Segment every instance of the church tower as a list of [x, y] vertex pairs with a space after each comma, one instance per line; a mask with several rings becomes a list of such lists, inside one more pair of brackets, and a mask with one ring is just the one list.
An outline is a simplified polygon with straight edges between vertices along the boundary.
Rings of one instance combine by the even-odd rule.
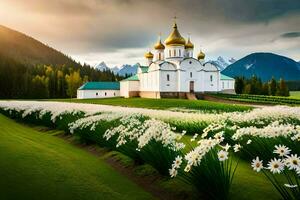
[[193, 57], [193, 53], [194, 47], [193, 43], [190, 41], [190, 37], [189, 36], [187, 43], [185, 45], [185, 57]]
[[155, 51], [155, 55], [154, 60], [157, 61], [164, 60], [164, 53], [165, 47], [162, 43], [161, 40], [161, 36], [159, 36], [159, 40], [155, 45], [154, 47]]
[[197, 56], [198, 60], [202, 63], [200, 64], [204, 64], [205, 59], [204, 61], [205, 58], [205, 55], [202, 51], [202, 49], [198, 54]]
[[185, 46], [186, 42], [184, 38], [181, 35], [178, 30], [176, 21], [175, 21], [173, 26], [173, 30], [172, 32], [165, 41], [166, 47], [166, 58], [173, 58], [171, 59], [177, 58], [182, 59], [185, 55]]
[[146, 55], [144, 55], [146, 59], [146, 62], [148, 66], [153, 62], [153, 57], [154, 57], [152, 53], [151, 52], [151, 51], [148, 52], [144, 54]]

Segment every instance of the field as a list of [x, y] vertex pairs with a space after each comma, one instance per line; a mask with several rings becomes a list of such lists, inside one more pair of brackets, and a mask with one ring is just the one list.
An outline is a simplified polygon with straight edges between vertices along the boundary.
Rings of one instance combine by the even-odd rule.
[[226, 94], [220, 93], [210, 94], [210, 96], [216, 97], [221, 99], [230, 100], [238, 102], [242, 102], [252, 104], [263, 104], [280, 105], [284, 105], [299, 106], [300, 104], [299, 92], [291, 92], [291, 96], [290, 97], [272, 96], [257, 95], [243, 94]]
[[290, 98], [300, 99], [300, 91], [290, 91]]
[[251, 109], [251, 107], [232, 104], [226, 104], [220, 103], [201, 100], [197, 100], [175, 99], [157, 99], [135, 98], [108, 98], [104, 99], [55, 99], [54, 101], [66, 102], [83, 103], [101, 104], [105, 105], [109, 105], [129, 107], [144, 108], [168, 110], [180, 110], [187, 109], [208, 112], [224, 112], [243, 111]]
[[[300, 160], [299, 156], [300, 152], [299, 144], [300, 138], [300, 107], [276, 106], [250, 110], [244, 112], [218, 113], [201, 112], [197, 113], [189, 113], [177, 111], [144, 109], [140, 108], [131, 108], [103, 105], [57, 102], [25, 101], [0, 101], [0, 112], [9, 117], [25, 123], [45, 126], [64, 131], [67, 135], [77, 138], [84, 144], [95, 144], [113, 151], [117, 151], [134, 161], [135, 165], [139, 166], [148, 165], [155, 169], [164, 181], [160, 183], [166, 191], [180, 191], [188, 185], [193, 189], [189, 192], [180, 197], [186, 199], [213, 199], [219, 200], [224, 199], [297, 199], [300, 193], [299, 184]], [[17, 127], [17, 125], [5, 123], [10, 127]], [[191, 127], [195, 132], [183, 130]], [[192, 198], [191, 194], [197, 194], [198, 198]], [[8, 135], [5, 141], [13, 137]], [[26, 135], [27, 140], [33, 140]], [[117, 177], [113, 182], [118, 182]], [[39, 137], [43, 134], [35, 134]], [[47, 146], [43, 142], [41, 146]]]
[[101, 159], [67, 143], [61, 139], [54, 136], [60, 131], [53, 131], [46, 133], [39, 132], [33, 129], [17, 123], [12, 120], [7, 118], [0, 114], [0, 195], [0, 199], [6, 200], [13, 199], [29, 199], [33, 200], [48, 199], [85, 199], [89, 200], [94, 199], [125, 199], [155, 199], [151, 195], [135, 184], [114, 170]]

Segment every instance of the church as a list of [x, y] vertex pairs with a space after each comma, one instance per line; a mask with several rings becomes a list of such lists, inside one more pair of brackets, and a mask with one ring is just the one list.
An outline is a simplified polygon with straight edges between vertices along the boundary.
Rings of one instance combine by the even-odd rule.
[[[205, 62], [205, 54], [201, 51], [194, 58], [194, 45], [191, 41], [190, 37], [186, 40], [179, 32], [176, 21], [174, 22], [173, 29], [169, 36], [165, 40], [163, 44], [160, 37], [158, 41], [154, 46], [153, 53], [150, 51], [145, 54], [145, 66], [140, 65], [136, 74], [124, 80], [120, 81], [119, 92], [115, 91], [110, 93], [127, 98], [131, 97], [154, 98], [189, 98], [205, 92], [232, 92], [234, 89], [234, 79], [230, 77], [221, 74], [219, 69], [214, 65], [209, 62]], [[107, 91], [102, 92], [106, 95], [98, 95], [101, 93], [101, 89], [95, 88], [97, 95], [92, 95], [94, 91], [85, 91], [83, 86], [78, 89], [78, 94], [77, 98], [98, 98], [111, 97]], [[112, 88], [105, 88], [108, 90], [116, 90], [116, 87]], [[107, 85], [106, 81], [101, 83]], [[85, 95], [85, 93], [89, 93], [90, 95]], [[97, 85], [101, 85], [100, 81]]]
[[173, 30], [162, 44], [161, 37], [154, 46], [154, 49], [153, 53], [149, 51], [145, 54], [146, 66], [139, 66], [137, 74], [120, 82], [120, 95], [124, 97], [130, 97], [137, 96], [145, 98], [163, 98], [167, 97], [182, 98], [186, 98], [187, 95], [207, 92], [234, 91], [234, 79], [221, 74], [219, 69], [214, 65], [208, 62], [205, 62], [205, 55], [201, 50], [194, 59], [194, 46], [189, 37], [187, 40], [182, 37], [175, 22], [173, 26]]

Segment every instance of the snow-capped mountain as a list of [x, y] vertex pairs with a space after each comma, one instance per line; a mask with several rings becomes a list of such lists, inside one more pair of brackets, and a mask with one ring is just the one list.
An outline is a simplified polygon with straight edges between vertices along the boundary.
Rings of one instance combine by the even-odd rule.
[[137, 72], [137, 71], [139, 64], [137, 63], [138, 64], [130, 65], [126, 64], [122, 65], [117, 73], [117, 74], [121, 76], [126, 76], [127, 74], [127, 76], [136, 74]]
[[281, 78], [292, 81], [296, 80], [300, 80], [300, 64], [297, 62], [287, 57], [271, 53], [264, 53], [258, 52], [260, 53], [254, 53], [250, 54], [230, 65], [221, 73], [230, 77], [243, 76], [247, 78], [251, 78], [254, 74], [258, 77], [263, 81], [269, 81], [273, 77], [278, 80]]
[[216, 59], [218, 60], [213, 60], [207, 61], [219, 68], [221, 71], [225, 69], [229, 64], [230, 63], [226, 62], [224, 58], [220, 56]]
[[112, 68], [108, 67], [105, 62], [101, 62], [95, 66], [96, 69], [103, 72], [103, 71], [107, 71], [109, 70], [115, 74], [117, 75], [117, 74], [121, 76], [129, 76], [133, 75], [137, 73], [137, 68], [138, 70], [139, 63], [134, 64], [134, 65], [125, 64], [120, 67], [116, 66]]
[[95, 70], [96, 69], [103, 72], [104, 71], [112, 70], [105, 64], [107, 63], [104, 62], [102, 62], [98, 64], [95, 66]]
[[234, 59], [233, 57], [228, 60], [228, 61], [230, 64], [234, 64], [232, 63], [236, 62], [236, 59]]

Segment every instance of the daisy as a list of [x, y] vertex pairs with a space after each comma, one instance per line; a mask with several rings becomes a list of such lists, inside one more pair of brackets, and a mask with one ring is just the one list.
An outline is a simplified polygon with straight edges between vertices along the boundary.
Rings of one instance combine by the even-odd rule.
[[249, 139], [247, 142], [247, 145], [252, 143], [252, 140]]
[[227, 142], [225, 146], [222, 146], [222, 148], [226, 151], [228, 151], [229, 150], [231, 146], [230, 146]]
[[251, 165], [254, 171], [259, 172], [263, 169], [263, 161], [258, 159], [260, 158], [258, 157], [255, 158], [257, 159], [253, 159]]
[[184, 170], [185, 172], [189, 172], [191, 170], [191, 166], [189, 165], [187, 165]]
[[287, 156], [287, 157], [284, 161], [286, 166], [291, 170], [293, 169], [298, 170], [296, 169], [300, 168], [300, 158], [296, 155], [298, 154], [292, 154], [291, 156]]
[[275, 145], [275, 150], [272, 152], [278, 154], [279, 156], [283, 156], [282, 157], [287, 155], [291, 153], [290, 152], [291, 150], [287, 147], [283, 145]]
[[176, 169], [173, 168], [169, 170], [169, 173], [172, 178], [177, 176], [177, 172], [178, 173]]
[[239, 144], [235, 144], [234, 147], [234, 152], [238, 152], [241, 148], [241, 145]]
[[268, 168], [266, 169], [269, 169], [273, 174], [278, 173], [282, 173], [280, 172], [284, 169], [284, 165], [281, 160], [282, 159], [278, 159], [274, 158], [275, 159], [271, 159], [271, 160], [268, 164]]
[[182, 157], [181, 156], [177, 156], [174, 161], [173, 166], [172, 164], [173, 168], [179, 168], [182, 163]]
[[220, 150], [218, 153], [218, 157], [219, 161], [224, 161], [228, 159], [228, 152], [223, 150]]

